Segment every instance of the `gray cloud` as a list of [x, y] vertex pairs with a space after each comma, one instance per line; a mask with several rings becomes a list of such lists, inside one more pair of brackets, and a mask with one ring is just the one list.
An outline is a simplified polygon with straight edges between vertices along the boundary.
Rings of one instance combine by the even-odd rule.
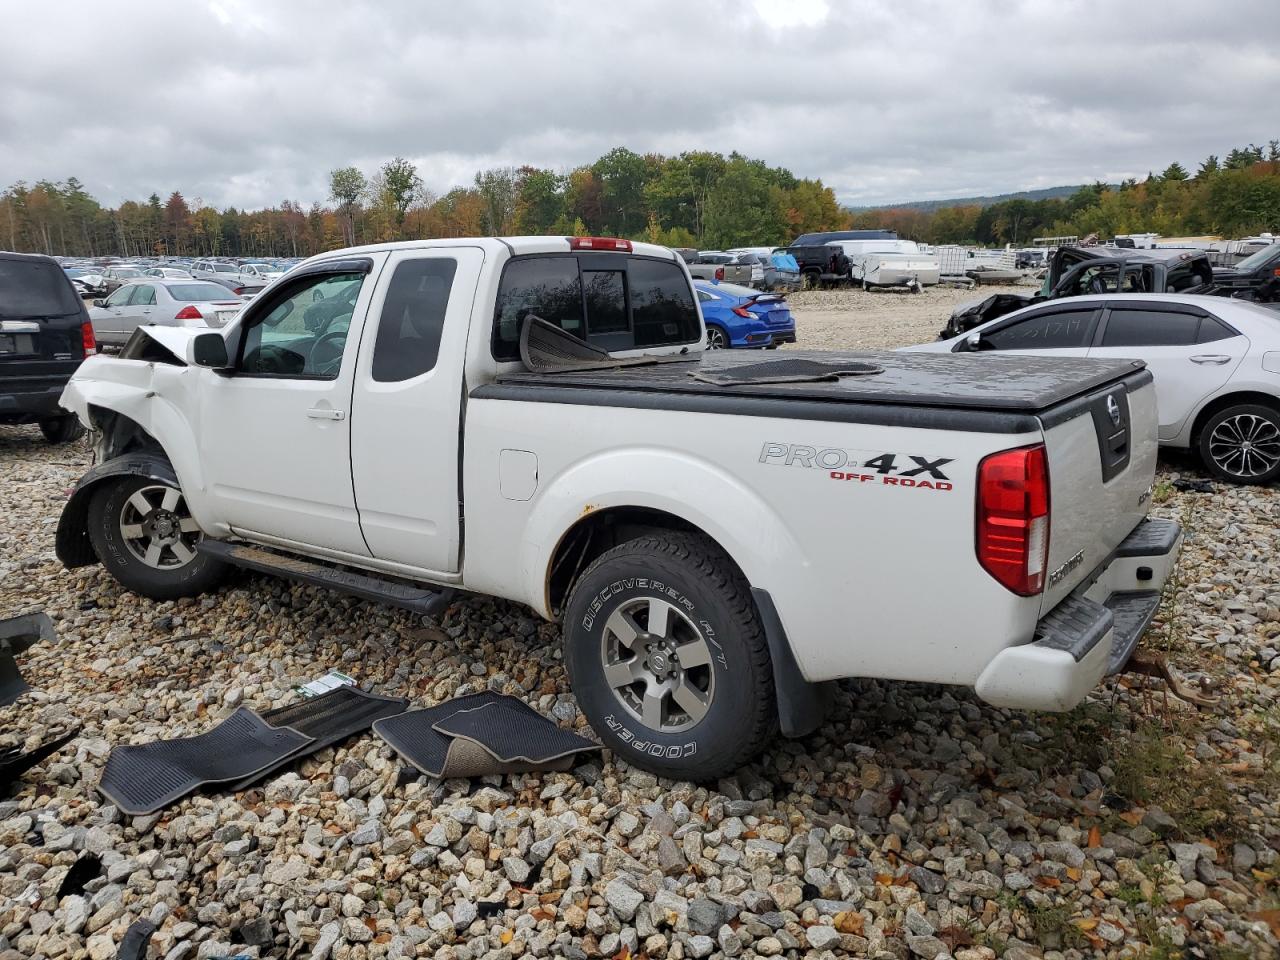
[[351, 162], [369, 171], [395, 154], [413, 158], [431, 190], [467, 184], [479, 167], [528, 163], [567, 170], [621, 143], [637, 151], [736, 150], [829, 183], [843, 201], [854, 204], [977, 194], [1143, 174], [1176, 158], [1188, 165], [1235, 145], [1280, 136], [1280, 113], [1269, 101], [1280, 84], [1280, 22], [1272, 0], [1240, 0], [1227, 16], [1211, 15], [1202, 3], [1116, 4], [1107, 0], [1006, 0], [989, 4], [727, 0], [713, 2], [555, 3], [308, 0], [296, 3], [226, 0], [195, 4], [114, 0], [108, 7], [89, 3], [10, 8], [0, 45], [0, 183], [75, 175], [106, 203], [176, 190], [219, 206], [251, 207], [326, 199], [328, 170]]

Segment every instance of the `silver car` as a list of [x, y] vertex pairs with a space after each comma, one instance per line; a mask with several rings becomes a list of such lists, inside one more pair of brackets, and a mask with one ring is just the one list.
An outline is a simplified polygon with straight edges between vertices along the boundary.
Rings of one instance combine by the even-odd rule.
[[95, 300], [89, 315], [97, 342], [109, 345], [123, 345], [140, 325], [221, 327], [239, 312], [245, 301], [221, 285], [193, 279], [147, 279], [124, 284], [104, 300]]
[[252, 297], [266, 287], [267, 281], [252, 273], [244, 273], [238, 265], [222, 261], [201, 260], [193, 263], [190, 272], [194, 278], [213, 282], [224, 286], [241, 296]]
[[188, 270], [170, 267], [153, 267], [145, 270], [145, 276], [154, 278], [171, 279], [193, 279], [193, 276]]

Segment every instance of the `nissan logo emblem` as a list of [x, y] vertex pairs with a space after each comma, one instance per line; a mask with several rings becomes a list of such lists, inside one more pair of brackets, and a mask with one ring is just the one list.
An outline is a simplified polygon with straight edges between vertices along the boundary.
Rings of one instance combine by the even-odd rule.
[[1121, 413], [1119, 405], [1114, 396], [1108, 395], [1106, 402], [1107, 411], [1114, 426], [1118, 428], [1121, 424]]

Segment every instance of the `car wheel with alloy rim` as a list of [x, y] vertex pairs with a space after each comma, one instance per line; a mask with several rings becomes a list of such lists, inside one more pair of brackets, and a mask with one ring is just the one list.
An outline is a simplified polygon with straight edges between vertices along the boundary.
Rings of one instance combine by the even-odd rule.
[[1201, 431], [1199, 444], [1201, 457], [1207, 468], [1220, 479], [1237, 484], [1265, 484], [1280, 477], [1280, 410], [1259, 404], [1247, 404], [1224, 409], [1209, 419]]
[[727, 349], [730, 345], [729, 339], [725, 331], [719, 327], [715, 326], [707, 326], [707, 349], [712, 350]]

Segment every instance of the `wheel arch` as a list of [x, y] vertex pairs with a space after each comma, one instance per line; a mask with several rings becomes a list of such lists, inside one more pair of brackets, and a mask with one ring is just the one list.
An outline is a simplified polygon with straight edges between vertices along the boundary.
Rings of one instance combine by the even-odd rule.
[[1210, 419], [1220, 412], [1233, 406], [1254, 404], [1264, 406], [1280, 413], [1280, 397], [1260, 391], [1246, 390], [1237, 390], [1213, 398], [1203, 405], [1193, 418], [1191, 430], [1188, 435], [1188, 446], [1193, 450], [1198, 450], [1203, 429]]
[[55, 539], [55, 553], [65, 567], [72, 569], [101, 562], [88, 534], [88, 512], [91, 498], [103, 482], [119, 477], [141, 476], [181, 488], [172, 465], [162, 451], [140, 450], [105, 461], [90, 469], [77, 484], [64, 507], [60, 517]]

